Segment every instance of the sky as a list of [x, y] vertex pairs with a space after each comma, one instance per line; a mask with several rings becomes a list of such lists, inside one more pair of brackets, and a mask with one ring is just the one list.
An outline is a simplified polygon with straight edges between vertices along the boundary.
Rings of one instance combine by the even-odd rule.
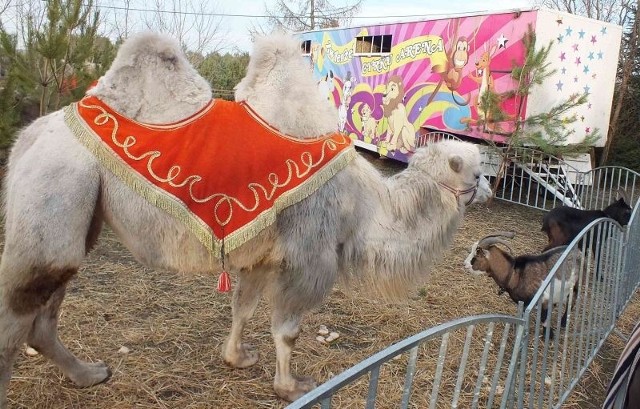
[[[417, 17], [399, 17], [401, 16], [420, 15], [427, 17], [434, 15], [490, 10], [505, 10], [515, 8], [526, 8], [532, 6], [532, 1], [528, 0], [423, 0], [363, 0], [362, 8], [353, 20], [351, 26], [382, 22], [409, 20], [413, 20]], [[222, 21], [222, 30], [226, 33], [227, 39], [226, 43], [231, 44], [241, 51], [251, 51], [251, 40], [247, 30], [253, 25], [264, 23], [265, 19], [258, 17], [224, 17]], [[271, 7], [275, 4], [275, 0], [225, 0], [218, 3], [220, 12], [228, 14], [259, 15], [265, 15], [265, 5]], [[335, 0], [331, 2], [337, 7], [348, 3], [341, 0]]]
[[[277, 0], [153, 0], [94, 0], [94, 6], [99, 9], [104, 23], [101, 34], [114, 40], [151, 27], [157, 29], [163, 25], [169, 26], [178, 21], [187, 33], [182, 40], [188, 49], [205, 53], [217, 50], [223, 52], [251, 52], [252, 46], [249, 28], [266, 24], [266, 7], [272, 9]], [[490, 10], [502, 10], [531, 7], [534, 0], [363, 0], [360, 12], [354, 18], [350, 26], [387, 22], [408, 21], [429, 17]], [[5, 27], [10, 31], [16, 30], [22, 20], [21, 13], [27, 12], [29, 3], [41, 7], [44, 3], [40, 0], [0, 0], [0, 6], [6, 3], [10, 5], [0, 17]], [[217, 34], [210, 42], [204, 41], [197, 34], [217, 25], [217, 29], [211, 29]], [[352, 0], [331, 0], [332, 4], [337, 7], [352, 3]], [[206, 44], [205, 49], [197, 49], [194, 45]], [[201, 26], [194, 24], [192, 20], [200, 20]], [[162, 21], [154, 20], [154, 16], [159, 16]], [[159, 8], [163, 13], [155, 13]]]

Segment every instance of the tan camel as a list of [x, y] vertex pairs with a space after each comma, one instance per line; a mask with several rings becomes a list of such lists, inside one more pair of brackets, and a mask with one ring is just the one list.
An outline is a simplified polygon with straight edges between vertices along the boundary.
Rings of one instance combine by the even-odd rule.
[[[467, 203], [487, 201], [490, 193], [486, 180], [480, 176], [480, 155], [474, 144], [445, 142], [417, 150], [405, 171], [387, 179], [359, 155], [310, 196], [280, 211], [276, 219], [254, 238], [229, 253], [227, 264], [238, 277], [233, 298], [233, 322], [221, 355], [228, 364], [241, 368], [255, 364], [259, 356], [242, 341], [243, 330], [263, 293], [269, 296], [272, 308], [272, 331], [276, 351], [275, 392], [285, 400], [293, 400], [315, 387], [314, 381], [291, 374], [291, 355], [303, 315], [323, 301], [339, 278], [347, 281], [372, 283], [372, 289], [388, 297], [398, 297], [426, 278], [430, 267], [451, 243]], [[64, 346], [57, 333], [59, 311], [67, 285], [98, 238], [102, 224], [107, 223], [140, 262], [153, 268], [187, 272], [220, 271], [221, 264], [186, 226], [138, 195], [107, 169], [81, 144], [65, 123], [63, 112], [56, 112], [39, 119], [21, 132], [11, 151], [5, 183], [5, 244], [0, 267], [0, 405], [4, 409], [13, 362], [21, 345], [26, 342], [50, 360], [80, 388], [104, 382], [111, 374], [105, 362], [82, 362]], [[211, 88], [188, 63], [177, 42], [158, 34], [144, 33], [124, 42], [111, 68], [90, 92], [124, 115], [143, 123], [170, 123], [192, 115], [210, 102]], [[315, 137], [334, 131], [336, 111], [320, 94], [302, 57], [298, 41], [280, 33], [256, 40], [246, 76], [237, 87], [236, 99], [246, 101], [269, 123], [293, 137]], [[212, 157], [211, 167], [223, 166], [226, 158]], [[244, 147], [254, 135], [242, 135]]]

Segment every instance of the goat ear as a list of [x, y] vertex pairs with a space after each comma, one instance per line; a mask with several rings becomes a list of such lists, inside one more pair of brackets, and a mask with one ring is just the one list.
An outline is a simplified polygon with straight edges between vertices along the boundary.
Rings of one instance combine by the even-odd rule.
[[463, 166], [463, 159], [458, 155], [453, 155], [449, 157], [449, 164], [451, 168], [454, 172], [458, 173], [462, 170]]
[[622, 200], [627, 203], [629, 202], [628, 199], [628, 194], [624, 188], [620, 187], [617, 191], [617, 196], [618, 200]]

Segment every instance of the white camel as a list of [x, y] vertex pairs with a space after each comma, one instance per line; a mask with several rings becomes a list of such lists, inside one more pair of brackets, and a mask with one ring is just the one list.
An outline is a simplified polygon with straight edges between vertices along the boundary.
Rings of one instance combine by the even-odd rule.
[[[416, 283], [425, 279], [431, 266], [450, 244], [469, 201], [485, 202], [491, 194], [485, 179], [480, 176], [479, 152], [475, 145], [458, 142], [444, 142], [417, 150], [405, 171], [386, 180], [365, 158], [357, 157], [310, 196], [278, 213], [277, 219], [256, 237], [229, 253], [227, 264], [238, 277], [232, 303], [233, 319], [229, 335], [221, 350], [225, 362], [240, 369], [257, 363], [257, 353], [241, 341], [243, 330], [263, 293], [271, 295], [272, 331], [276, 352], [274, 388], [279, 396], [291, 402], [316, 386], [311, 379], [294, 377], [290, 369], [291, 355], [303, 315], [321, 303], [337, 280], [373, 283], [371, 287], [387, 297], [401, 296]], [[111, 374], [105, 362], [82, 362], [62, 344], [57, 331], [59, 310], [67, 285], [98, 238], [103, 223], [107, 223], [140, 262], [153, 268], [187, 272], [220, 271], [220, 263], [182, 223], [136, 194], [105, 167], [77, 139], [65, 123], [63, 112], [56, 112], [37, 120], [20, 133], [11, 151], [5, 183], [5, 244], [0, 269], [0, 407], [4, 409], [13, 363], [19, 348], [25, 341], [58, 366], [77, 386], [86, 387], [106, 381]], [[143, 33], [124, 42], [112, 66], [90, 92], [127, 117], [146, 123], [169, 123], [192, 115], [210, 102], [211, 89], [190, 65], [175, 41], [154, 33]], [[286, 134], [301, 138], [319, 136], [334, 130], [336, 111], [320, 94], [299, 52], [299, 42], [287, 36], [277, 34], [257, 39], [246, 76], [237, 87], [236, 99], [246, 101], [267, 121]], [[211, 166], [223, 166], [225, 158], [211, 158]]]

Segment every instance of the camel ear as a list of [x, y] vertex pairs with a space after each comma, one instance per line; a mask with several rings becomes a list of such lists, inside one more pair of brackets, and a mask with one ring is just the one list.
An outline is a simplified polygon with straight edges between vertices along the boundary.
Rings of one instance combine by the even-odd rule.
[[449, 157], [449, 164], [451, 168], [454, 172], [458, 173], [462, 170], [463, 166], [463, 159], [458, 155], [453, 155]]

